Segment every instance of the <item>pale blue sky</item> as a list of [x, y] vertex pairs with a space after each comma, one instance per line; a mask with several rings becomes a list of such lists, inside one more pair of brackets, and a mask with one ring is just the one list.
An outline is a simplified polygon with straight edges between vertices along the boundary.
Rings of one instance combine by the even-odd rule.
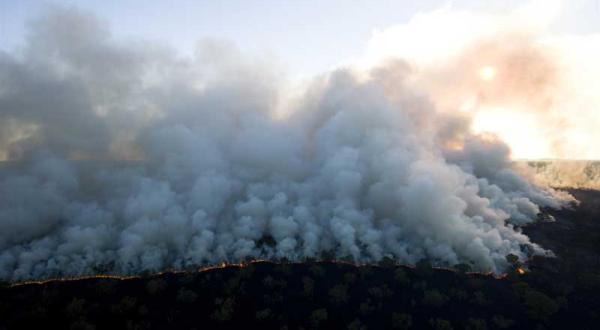
[[[0, 0], [0, 49], [11, 49], [17, 47], [22, 41], [27, 20], [38, 14], [49, 4], [73, 5], [96, 14], [108, 22], [116, 35], [127, 37], [139, 37], [163, 42], [185, 53], [190, 53], [198, 40], [208, 37], [231, 40], [245, 51], [271, 53], [281, 60], [293, 74], [312, 74], [322, 71], [344, 59], [360, 55], [374, 30], [408, 21], [415, 13], [428, 11], [447, 5], [461, 9], [472, 9], [497, 12], [508, 11], [525, 2], [513, 0], [495, 0], [491, 1], [469, 0], [442, 1], [438, 0], [401, 1], [383, 0], [254, 0], [230, 0], [192, 1], [182, 0], [160, 1], [136, 0], [68, 0], [56, 1], [34, 0]], [[600, 19], [599, 0], [575, 0], [567, 2], [560, 19], [553, 27], [557, 32], [600, 33]]]

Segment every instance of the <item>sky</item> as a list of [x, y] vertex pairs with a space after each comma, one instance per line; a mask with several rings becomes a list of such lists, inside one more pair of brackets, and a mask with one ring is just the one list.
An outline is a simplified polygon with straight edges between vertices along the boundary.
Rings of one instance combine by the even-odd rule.
[[[526, 1], [504, 0], [493, 0], [489, 1], [469, 0], [444, 1], [434, 0], [409, 1], [377, 0], [306, 0], [300, 1], [256, 0], [190, 1], [186, 0], [160, 1], [127, 0], [123, 1], [73, 0], [52, 1], [36, 0], [1, 0], [0, 5], [0, 49], [11, 50], [23, 43], [27, 22], [49, 6], [55, 4], [73, 6], [92, 12], [108, 22], [109, 26], [121, 37], [142, 38], [167, 44], [183, 53], [192, 54], [198, 41], [208, 38], [233, 41], [242, 51], [259, 54], [266, 54], [275, 58], [294, 76], [310, 76], [327, 70], [350, 58], [361, 57], [374, 32], [409, 21], [414, 15], [440, 8], [447, 8], [503, 14], [523, 5]], [[600, 31], [600, 12], [598, 0], [574, 0], [563, 3], [558, 16], [550, 26], [554, 32], [586, 34]]]
[[[600, 138], [597, 128], [600, 123], [599, 107], [600, 69], [597, 59], [600, 55], [600, 0], [507, 0], [403, 1], [381, 0], [329, 0], [279, 1], [267, 0], [245, 1], [234, 0], [212, 1], [146, 1], [138, 0], [116, 1], [74, 0], [51, 1], [35, 0], [1, 0], [0, 5], [0, 50], [16, 55], [26, 45], [30, 22], [56, 6], [64, 8], [73, 7], [93, 15], [102, 21], [115, 38], [124, 42], [144, 40], [164, 46], [183, 58], [194, 58], [206, 40], [226, 41], [238, 48], [243, 56], [256, 58], [279, 70], [286, 79], [280, 90], [293, 94], [311, 82], [314, 77], [340, 67], [354, 67], [368, 69], [392, 57], [402, 58], [429, 75], [425, 88], [438, 107], [473, 108], [473, 128], [476, 133], [494, 133], [510, 145], [514, 158], [523, 159], [561, 158], [574, 159], [599, 159], [600, 151], [589, 142]], [[487, 57], [471, 54], [480, 67], [464, 67], [468, 72], [455, 72], [450, 76], [462, 78], [462, 91], [453, 87], [458, 81], [444, 81], [442, 72], [433, 73], [435, 67], [452, 66], [457, 54], [484, 39], [494, 40], [511, 30], [529, 33], [533, 47], [545, 52], [544, 59], [553, 62], [561, 76], [554, 77], [561, 85], [547, 91], [531, 90], [551, 100], [543, 105], [523, 99], [525, 105], [506, 104], [506, 100], [517, 96], [498, 94], [499, 100], [485, 104], [477, 101], [475, 107], [470, 106], [482, 90], [510, 90], [520, 93], [514, 82], [501, 78], [512, 69], [509, 65], [495, 80], [496, 68], [492, 62], [502, 60], [496, 55], [488, 52]], [[493, 73], [489, 79], [471, 81], [469, 77], [488, 67]], [[508, 56], [514, 41], [509, 38], [494, 52]], [[530, 79], [526, 70], [511, 73], [515, 79]]]

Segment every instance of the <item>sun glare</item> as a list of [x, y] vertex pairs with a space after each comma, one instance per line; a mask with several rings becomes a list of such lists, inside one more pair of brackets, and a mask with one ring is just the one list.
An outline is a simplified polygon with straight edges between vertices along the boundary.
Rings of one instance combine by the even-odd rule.
[[479, 77], [484, 81], [490, 81], [494, 79], [497, 73], [495, 68], [491, 66], [485, 66], [479, 69]]
[[506, 109], [498, 108], [482, 109], [474, 118], [472, 126], [473, 131], [478, 134], [483, 133], [491, 133], [496, 135], [510, 147], [511, 151], [511, 157], [514, 159], [537, 159], [550, 158], [552, 155], [549, 145], [543, 141], [546, 141], [534, 118], [526, 112], [522, 112]]

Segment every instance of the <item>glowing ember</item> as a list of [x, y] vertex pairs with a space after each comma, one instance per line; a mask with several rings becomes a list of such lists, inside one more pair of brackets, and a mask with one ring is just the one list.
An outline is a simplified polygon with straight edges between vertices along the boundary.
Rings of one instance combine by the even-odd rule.
[[525, 270], [522, 268], [517, 268], [517, 272], [522, 275], [525, 274]]
[[[94, 275], [86, 275], [58, 278], [52, 278], [37, 280], [22, 281], [13, 283], [9, 287], [15, 287], [29, 285], [42, 285], [54, 282], [66, 282], [95, 279], [109, 279], [123, 281], [141, 279], [144, 277], [137, 275], [96, 274]], [[235, 263], [222, 262], [214, 265], [207, 265], [199, 268], [194, 271], [171, 269], [155, 273], [151, 276], [156, 277], [168, 274], [190, 274], [195, 272], [200, 273], [226, 268], [243, 268], [251, 265], [263, 263], [274, 264], [281, 264], [277, 261], [260, 259], [256, 259]], [[316, 263], [322, 263], [341, 264], [356, 267], [382, 267], [380, 265], [341, 260], [317, 260]], [[491, 276], [498, 279], [504, 278], [507, 274], [496, 274], [492, 272], [481, 272], [474, 271], [466, 273], [470, 275], [482, 275]], [[456, 271], [455, 268], [436, 266], [431, 266], [431, 269], [451, 271]], [[414, 269], [417, 266], [412, 265], [396, 263], [395, 267], [406, 267]], [[286, 264], [296, 265], [307, 264], [302, 261], [296, 262], [286, 262]], [[517, 271], [521, 274], [525, 273], [524, 269], [518, 268]]]

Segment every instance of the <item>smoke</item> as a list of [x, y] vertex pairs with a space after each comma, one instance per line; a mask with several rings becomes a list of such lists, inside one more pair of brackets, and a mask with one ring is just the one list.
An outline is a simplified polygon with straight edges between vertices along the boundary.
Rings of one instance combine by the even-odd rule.
[[[573, 199], [569, 196], [532, 182], [520, 174], [510, 159], [510, 148], [496, 137], [471, 132], [472, 113], [449, 110], [440, 105], [433, 79], [406, 60], [386, 61], [366, 71], [339, 69], [316, 78], [292, 101], [284, 96], [285, 77], [265, 59], [245, 57], [230, 44], [206, 40], [192, 58], [180, 58], [172, 51], [149, 41], [116, 40], [105, 25], [92, 15], [68, 8], [54, 8], [31, 25], [26, 46], [18, 53], [0, 53], [0, 149], [6, 161], [0, 164], [0, 278], [13, 280], [100, 272], [131, 273], [256, 258], [284, 258], [295, 260], [332, 255], [361, 262], [376, 262], [386, 256], [411, 265], [426, 257], [438, 265], [471, 264], [477, 270], [500, 272], [506, 267], [505, 255], [513, 253], [523, 260], [533, 254], [551, 254], [522, 234], [519, 227], [535, 220], [542, 207], [561, 208]], [[454, 69], [444, 71], [450, 75], [460, 75]]]
[[[472, 127], [475, 133], [493, 133], [510, 146], [512, 158], [521, 160], [554, 159], [600, 160], [600, 149], [589, 141], [600, 141], [600, 134], [597, 129], [600, 125], [600, 99], [596, 90], [600, 83], [600, 68], [597, 59], [600, 54], [600, 34], [573, 35], [552, 33], [552, 25], [560, 12], [560, 1], [531, 1], [519, 9], [504, 14], [487, 14], [443, 8], [432, 12], [415, 15], [410, 21], [376, 32], [371, 41], [367, 54], [360, 62], [364, 68], [386, 59], [400, 57], [419, 69], [419, 74], [414, 83], [427, 92], [431, 100], [439, 111], [462, 112], [472, 118]], [[565, 2], [565, 11], [569, 8]]]

